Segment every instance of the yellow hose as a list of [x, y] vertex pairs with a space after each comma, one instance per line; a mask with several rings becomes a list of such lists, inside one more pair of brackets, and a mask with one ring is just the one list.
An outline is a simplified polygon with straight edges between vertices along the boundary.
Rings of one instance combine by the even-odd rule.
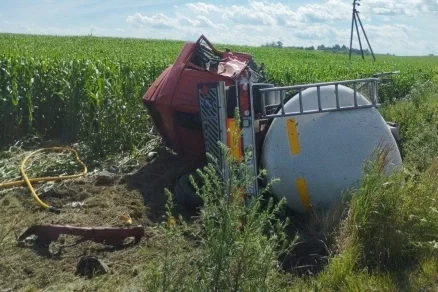
[[[52, 147], [50, 148], [43, 148], [35, 151], [26, 156], [21, 163], [20, 170], [23, 180], [19, 180], [0, 184], [0, 188], [7, 188], [26, 184], [37, 203], [39, 205], [43, 208], [56, 213], [60, 213], [60, 210], [46, 204], [39, 198], [31, 184], [31, 182], [41, 182], [56, 181], [65, 180], [69, 179], [76, 178], [83, 176], [87, 173], [87, 168], [85, 164], [81, 161], [78, 154], [76, 150], [69, 147]], [[82, 172], [77, 174], [71, 175], [62, 176], [54, 177], [47, 177], [33, 178], [29, 179], [25, 172], [25, 167], [26, 163], [29, 158], [37, 153], [47, 151], [66, 151], [66, 150], [74, 153], [76, 159], [83, 168]]]

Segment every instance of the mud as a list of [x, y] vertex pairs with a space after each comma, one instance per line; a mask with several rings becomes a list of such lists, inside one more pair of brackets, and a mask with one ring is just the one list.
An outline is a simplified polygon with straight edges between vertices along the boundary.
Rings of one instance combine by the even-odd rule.
[[[147, 260], [148, 236], [148, 229], [162, 220], [166, 199], [164, 188], [173, 191], [175, 180], [183, 174], [196, 169], [197, 164], [183, 159], [165, 150], [161, 150], [154, 160], [144, 164], [141, 168], [130, 174], [118, 174], [112, 184], [102, 186], [97, 184], [95, 174], [79, 179], [55, 183], [50, 190], [42, 193], [42, 185], [35, 185], [36, 189], [42, 200], [51, 205], [61, 208], [61, 214], [56, 214], [40, 209], [24, 186], [0, 192], [0, 218], [2, 226], [0, 230], [0, 292], [5, 289], [24, 290], [42, 289], [57, 284], [76, 280], [75, 272], [77, 263], [82, 256], [91, 255], [96, 256], [108, 264], [112, 273], [133, 277], [136, 273], [136, 266]], [[146, 235], [139, 244], [116, 250], [91, 242], [85, 242], [69, 247], [61, 247], [74, 244], [78, 238], [70, 236], [63, 236], [48, 249], [30, 245], [17, 245], [16, 236], [33, 224], [66, 224], [76, 226], [124, 226], [124, 222], [120, 219], [120, 215], [131, 216], [134, 225], [143, 225], [146, 231]], [[82, 207], [72, 206], [74, 202], [84, 203]]]

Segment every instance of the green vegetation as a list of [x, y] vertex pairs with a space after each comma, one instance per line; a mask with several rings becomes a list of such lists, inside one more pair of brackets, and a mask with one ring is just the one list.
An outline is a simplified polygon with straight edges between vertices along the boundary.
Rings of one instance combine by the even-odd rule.
[[[349, 194], [344, 203], [329, 210], [323, 210], [306, 218], [309, 229], [319, 234], [312, 240], [322, 242], [328, 251], [327, 262], [318, 274], [303, 276], [281, 269], [279, 259], [297, 252], [294, 248], [307, 233], [290, 227], [282, 202], [269, 201], [265, 195], [245, 209], [238, 198], [239, 190], [246, 187], [250, 178], [234, 177], [229, 185], [222, 185], [211, 164], [198, 172], [205, 183], [196, 189], [205, 203], [194, 221], [176, 216], [170, 194], [164, 223], [149, 227], [147, 243], [138, 250], [125, 251], [135, 265], [126, 268], [127, 272], [81, 282], [63, 269], [67, 280], [58, 282], [52, 279], [39, 282], [38, 288], [77, 290], [84, 289], [116, 290], [186, 291], [438, 291], [438, 140], [438, 59], [434, 57], [408, 57], [378, 56], [378, 62], [362, 61], [357, 55], [350, 64], [348, 56], [316, 51], [305, 51], [282, 48], [258, 48], [221, 45], [217, 47], [252, 53], [259, 64], [265, 62], [269, 80], [279, 85], [358, 78], [381, 71], [401, 70], [392, 84], [383, 86], [380, 92], [384, 104], [381, 111], [385, 118], [401, 125], [403, 156], [405, 160], [405, 170], [388, 175], [383, 173], [384, 150], [377, 160], [365, 164], [365, 173], [359, 189]], [[136, 154], [146, 146], [157, 143], [157, 138], [150, 134], [151, 124], [142, 106], [141, 97], [149, 85], [177, 55], [183, 43], [166, 41], [83, 37], [50, 37], [5, 35], [0, 35], [0, 147], [7, 148], [18, 140], [37, 135], [37, 140], [60, 139], [66, 143], [81, 143], [86, 156], [104, 158], [112, 154]], [[127, 193], [120, 194], [120, 185], [99, 197], [90, 198], [87, 190], [80, 186], [78, 200], [91, 200], [93, 204], [85, 215], [75, 211], [75, 218], [89, 224], [88, 217], [99, 223], [115, 215], [103, 215], [99, 204], [109, 207]], [[13, 219], [0, 226], [0, 249], [14, 255], [11, 234], [17, 223]], [[25, 212], [31, 203], [21, 206], [19, 197], [7, 196], [0, 198], [0, 207], [11, 216], [18, 210]], [[5, 162], [0, 171], [5, 177], [13, 179], [14, 165]], [[45, 220], [41, 213], [34, 211], [26, 221]], [[33, 172], [48, 171], [48, 166], [35, 163]], [[19, 161], [19, 156], [13, 157], [4, 153], [0, 157], [4, 161]], [[124, 212], [128, 211], [127, 202], [115, 204]], [[242, 165], [235, 165], [231, 172], [236, 174]], [[27, 250], [26, 257], [32, 259], [34, 253]], [[131, 200], [142, 200], [130, 193]], [[0, 268], [6, 268], [8, 264], [0, 262]], [[73, 258], [63, 260], [72, 265]], [[93, 190], [97, 195], [103, 190]]]
[[385, 118], [395, 120], [400, 123], [403, 135], [402, 147], [405, 158], [405, 169], [388, 175], [381, 172], [384, 162], [384, 150], [377, 161], [370, 161], [365, 167], [365, 173], [359, 189], [351, 193], [345, 209], [347, 213], [345, 218], [341, 219], [339, 227], [335, 233], [335, 243], [331, 248], [329, 264], [316, 280], [310, 280], [313, 286], [323, 291], [435, 291], [438, 287], [438, 161], [438, 140], [434, 134], [438, 120], [437, 113], [438, 88], [436, 84], [429, 82], [415, 87], [406, 98], [394, 105], [383, 107], [382, 112]]
[[[91, 148], [94, 155], [103, 156], [113, 153], [128, 152], [135, 153], [149, 138], [144, 132], [150, 123], [141, 102], [141, 98], [149, 86], [167, 65], [172, 63], [183, 46], [183, 42], [170, 41], [84, 37], [59, 37], [0, 34], [0, 148], [7, 147], [23, 137], [36, 136], [44, 140], [58, 138], [67, 143], [84, 142]], [[406, 57], [379, 56], [377, 63], [370, 60], [362, 61], [359, 57], [355, 57], [352, 63], [348, 61], [348, 56], [336, 55], [318, 51], [310, 52], [291, 49], [229, 46], [232, 50], [248, 52], [253, 55], [258, 64], [266, 63], [268, 81], [278, 85], [285, 85], [358, 78], [382, 71], [401, 70], [401, 75], [395, 77], [392, 85], [380, 87], [381, 101], [392, 101], [407, 95], [413, 83], [436, 79], [438, 70], [438, 58], [430, 57]], [[227, 46], [217, 45], [221, 50]]]
[[[284, 283], [277, 260], [280, 255], [291, 250], [297, 238], [288, 238], [285, 229], [288, 221], [279, 220], [277, 216], [282, 213], [283, 202], [274, 205], [272, 198], [267, 201], [259, 199], [251, 200], [246, 208], [240, 190], [250, 185], [252, 176], [241, 177], [246, 166], [239, 164], [230, 168], [231, 177], [229, 181], [223, 182], [216, 172], [216, 165], [212, 163], [197, 172], [202, 179], [201, 185], [192, 182], [203, 202], [203, 206], [198, 218], [192, 225], [187, 225], [184, 219], [174, 220], [172, 195], [168, 193], [168, 209], [165, 222], [155, 230], [160, 234], [164, 234], [160, 242], [162, 248], [156, 257], [161, 260], [152, 266], [153, 276], [145, 277], [144, 281], [150, 291], [279, 291]], [[228, 162], [232, 161], [230, 152]]]
[[[310, 226], [315, 219], [319, 223], [309, 228], [323, 228], [321, 238], [329, 251], [328, 262], [320, 274], [300, 278], [284, 272], [273, 265], [282, 253], [294, 253], [296, 244], [301, 242], [300, 235], [307, 235], [299, 231], [298, 236], [288, 233], [281, 202], [271, 205], [272, 201], [262, 197], [246, 209], [232, 200], [239, 194], [238, 190], [249, 184], [249, 179], [231, 180], [231, 192], [227, 192], [211, 165], [199, 172], [204, 179], [205, 186], [197, 191], [205, 203], [198, 221], [188, 225], [183, 219], [176, 224], [169, 209], [161, 234], [165, 234], [162, 244], [163, 250], [158, 252], [163, 262], [155, 263], [155, 277], [145, 276], [145, 283], [152, 284], [151, 290], [182, 291], [289, 291], [436, 291], [438, 287], [438, 159], [433, 160], [427, 155], [412, 155], [407, 149], [405, 153], [409, 159], [405, 169], [389, 174], [384, 173], [386, 150], [378, 151], [377, 159], [364, 165], [364, 176], [358, 189], [347, 194], [344, 204], [310, 215], [318, 218], [307, 218]], [[404, 128], [416, 127], [415, 121], [431, 112], [430, 106], [437, 103], [437, 86], [430, 83], [414, 89], [408, 98], [387, 109], [387, 114], [392, 117], [402, 108], [416, 107], [419, 98], [424, 106], [410, 113], [416, 117], [400, 120]], [[404, 136], [404, 143], [408, 145], [427, 135], [430, 128], [424, 126], [412, 135]], [[422, 141], [422, 149], [435, 148], [438, 140], [432, 138]], [[225, 264], [223, 273], [217, 270], [221, 264]], [[239, 166], [234, 166], [231, 171], [238, 173]], [[232, 278], [241, 286], [234, 287]], [[272, 207], [259, 209], [262, 204]], [[267, 250], [272, 257], [264, 257]], [[268, 271], [272, 276], [260, 275]], [[436, 114], [432, 122], [438, 122]], [[438, 157], [438, 151], [434, 151], [434, 157]], [[215, 276], [222, 281], [214, 282]], [[273, 228], [275, 223], [281, 228]], [[243, 220], [246, 224], [240, 229]], [[258, 282], [262, 278], [265, 282]]]
[[402, 150], [405, 160], [405, 164], [409, 164], [412, 168], [423, 171], [430, 166], [438, 152], [438, 99], [436, 98], [438, 90], [437, 86], [438, 82], [435, 80], [417, 84], [412, 89], [408, 95], [396, 104], [386, 105], [381, 108], [381, 112], [385, 119], [395, 121], [400, 125], [403, 145]]

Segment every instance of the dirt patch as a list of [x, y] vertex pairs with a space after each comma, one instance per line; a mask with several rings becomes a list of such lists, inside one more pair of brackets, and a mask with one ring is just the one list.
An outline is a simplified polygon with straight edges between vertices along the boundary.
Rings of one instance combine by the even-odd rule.
[[[23, 187], [0, 191], [0, 286], [0, 290], [25, 291], [43, 290], [58, 291], [88, 291], [92, 290], [113, 291], [115, 287], [141, 287], [141, 282], [149, 267], [160, 262], [156, 255], [159, 247], [155, 238], [150, 234], [150, 230], [163, 220], [166, 199], [165, 188], [173, 192], [176, 181], [182, 175], [196, 170], [203, 163], [196, 161], [189, 161], [162, 148], [154, 159], [142, 165], [133, 173], [111, 175], [111, 181], [102, 185], [97, 178], [99, 173], [90, 173], [84, 178], [54, 183], [49, 189], [49, 183], [34, 186], [44, 202], [61, 209], [61, 214], [56, 214], [42, 210], [35, 202], [27, 188]], [[32, 245], [17, 245], [16, 236], [20, 234], [28, 227], [35, 224], [57, 224], [79, 226], [123, 227], [125, 223], [119, 217], [123, 215], [132, 217], [133, 225], [142, 225], [145, 229], [145, 235], [139, 244], [131, 245], [121, 249], [117, 249], [88, 241], [72, 246], [78, 238], [70, 236], [62, 236], [48, 248]], [[285, 216], [291, 217], [293, 224], [288, 232], [292, 238], [298, 230], [304, 237], [294, 252], [280, 259], [284, 269], [300, 275], [317, 273], [326, 263], [326, 252], [325, 247], [314, 234], [307, 234], [304, 226], [295, 226], [304, 220], [286, 212]], [[97, 276], [89, 279], [75, 275], [77, 264], [83, 256], [95, 256], [109, 266], [109, 274]]]
[[121, 183], [126, 184], [128, 190], [135, 190], [141, 193], [148, 210], [148, 218], [154, 222], [159, 222], [162, 218], [162, 217], [166, 200], [165, 189], [166, 188], [173, 193], [176, 180], [182, 175], [186, 173], [192, 172], [202, 165], [202, 162], [198, 161], [188, 160], [180, 156], [175, 155], [165, 150], [160, 150], [156, 159], [145, 165], [133, 174], [122, 178]]
[[[104, 186], [96, 185], [96, 174], [91, 174], [85, 178], [55, 183], [51, 189], [45, 192], [40, 184], [36, 191], [44, 201], [51, 205], [62, 208], [60, 214], [51, 213], [40, 209], [25, 187], [0, 191], [0, 218], [2, 226], [0, 228], [0, 292], [5, 289], [20, 290], [37, 290], [50, 288], [56, 290], [91, 290], [94, 286], [110, 291], [120, 281], [131, 280], [135, 278], [140, 267], [147, 263], [151, 246], [148, 241], [148, 229], [161, 220], [163, 214], [165, 201], [164, 188], [172, 190], [175, 180], [184, 173], [196, 169], [196, 163], [187, 161], [162, 149], [156, 159], [144, 165], [137, 171], [128, 175], [118, 174], [113, 183]], [[33, 224], [66, 224], [76, 226], [98, 226], [109, 227], [124, 226], [124, 222], [119, 219], [121, 215], [129, 215], [133, 220], [133, 225], [141, 225], [145, 227], [146, 235], [139, 244], [117, 250], [91, 242], [84, 242], [74, 246], [62, 248], [75, 242], [77, 238], [70, 236], [63, 236], [51, 245], [49, 249], [35, 246], [17, 246], [16, 236]], [[75, 275], [76, 266], [82, 256], [96, 256], [110, 266], [110, 274], [87, 280]], [[72, 206], [74, 202], [84, 203], [82, 207]]]

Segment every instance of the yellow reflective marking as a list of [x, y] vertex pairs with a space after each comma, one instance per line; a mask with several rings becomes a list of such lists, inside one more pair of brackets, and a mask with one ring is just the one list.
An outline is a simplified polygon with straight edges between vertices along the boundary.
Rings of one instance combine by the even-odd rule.
[[233, 158], [237, 161], [241, 159], [242, 157], [241, 142], [239, 138], [240, 138], [238, 134], [240, 130], [238, 125], [236, 125], [235, 121], [233, 118], [229, 118], [228, 120], [227, 118], [227, 145], [229, 148], [231, 152]]
[[302, 205], [306, 211], [310, 209], [311, 207], [310, 200], [309, 196], [306, 182], [304, 178], [298, 178], [296, 181], [296, 185], [300, 199]]
[[296, 120], [295, 118], [291, 118], [287, 120], [287, 126], [289, 142], [292, 155], [296, 155], [300, 153], [300, 147], [299, 143], [297, 129], [296, 124]]

